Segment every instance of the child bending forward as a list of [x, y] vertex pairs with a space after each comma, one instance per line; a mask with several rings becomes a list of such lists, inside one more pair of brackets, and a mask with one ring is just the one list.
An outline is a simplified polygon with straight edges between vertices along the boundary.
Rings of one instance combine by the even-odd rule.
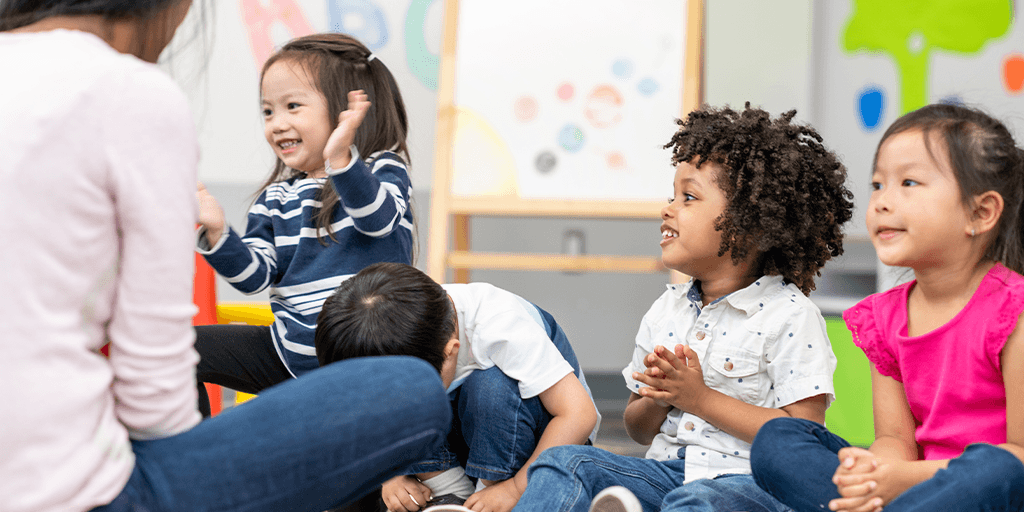
[[326, 302], [319, 316], [315, 337], [317, 356], [322, 366], [346, 358], [385, 355], [409, 355], [424, 359], [439, 371], [443, 383], [448, 387], [454, 420], [445, 448], [383, 485], [382, 500], [390, 511], [415, 511], [428, 504], [462, 504], [474, 510], [510, 511], [526, 487], [526, 469], [544, 449], [558, 445], [586, 443], [596, 432], [599, 416], [574, 353], [564, 333], [550, 314], [512, 293], [484, 283], [440, 285], [415, 267], [394, 263], [380, 263], [369, 266], [343, 283]]
[[645, 511], [709, 510], [782, 511], [786, 508], [757, 486], [750, 475], [749, 446], [760, 426], [772, 418], [792, 416], [822, 423], [833, 396], [832, 376], [836, 363], [819, 309], [805, 296], [815, 287], [813, 279], [825, 261], [842, 253], [841, 224], [851, 219], [851, 194], [845, 187], [846, 170], [811, 128], [789, 124], [795, 110], [776, 119], [748, 106], [743, 112], [705, 108], [690, 114], [670, 143], [676, 168], [671, 201], [662, 211], [661, 243], [664, 265], [693, 277], [687, 284], [671, 285], [641, 320], [632, 362], [622, 371], [631, 394], [625, 413], [626, 430], [635, 441], [650, 445], [646, 459], [616, 455], [590, 446], [560, 447], [546, 451], [530, 469], [529, 484], [516, 509], [527, 511], [586, 511], [594, 499], [594, 510]]

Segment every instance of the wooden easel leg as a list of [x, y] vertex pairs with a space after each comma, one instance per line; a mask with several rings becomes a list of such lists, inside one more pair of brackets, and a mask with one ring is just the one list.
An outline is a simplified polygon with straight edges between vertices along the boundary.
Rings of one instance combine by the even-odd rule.
[[[453, 237], [455, 251], [468, 251], [470, 247], [469, 237], [470, 223], [470, 219], [469, 215], [453, 215], [454, 226]], [[454, 282], [459, 283], [470, 283], [470, 270], [467, 268], [459, 268], [454, 270]]]

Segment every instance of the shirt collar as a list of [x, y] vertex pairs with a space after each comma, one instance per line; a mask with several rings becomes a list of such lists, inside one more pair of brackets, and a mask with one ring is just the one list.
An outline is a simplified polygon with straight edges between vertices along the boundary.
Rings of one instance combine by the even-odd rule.
[[[743, 311], [749, 316], [762, 309], [768, 294], [774, 295], [785, 286], [782, 276], [763, 276], [750, 285], [719, 298], [715, 302], [725, 300], [732, 306]], [[691, 278], [689, 282], [682, 284], [671, 284], [667, 285], [668, 290], [678, 299], [686, 298], [698, 308], [702, 308], [700, 285], [695, 279]]]

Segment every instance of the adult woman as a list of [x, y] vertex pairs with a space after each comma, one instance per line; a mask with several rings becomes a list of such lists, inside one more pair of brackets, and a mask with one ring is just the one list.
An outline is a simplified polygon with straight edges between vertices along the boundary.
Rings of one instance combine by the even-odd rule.
[[[422, 456], [445, 436], [450, 414], [439, 379], [430, 367], [413, 360], [367, 360], [326, 368], [268, 391], [250, 404], [200, 424], [195, 395], [191, 292], [193, 227], [196, 219], [195, 189], [198, 148], [184, 95], [154, 64], [191, 7], [191, 0], [0, 0], [0, 66], [5, 69], [0, 86], [0, 202], [12, 209], [0, 222], [7, 249], [1, 252], [0, 320], [5, 326], [0, 365], [0, 509], [5, 511], [166, 510], [321, 510], [349, 501]], [[407, 427], [380, 419], [414, 415], [418, 420]], [[109, 359], [98, 351], [109, 342]]]

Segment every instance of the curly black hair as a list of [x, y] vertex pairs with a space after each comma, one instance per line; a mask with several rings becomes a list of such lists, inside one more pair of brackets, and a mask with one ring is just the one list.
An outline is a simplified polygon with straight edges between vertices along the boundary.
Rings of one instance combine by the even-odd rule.
[[853, 193], [845, 186], [847, 171], [836, 155], [823, 145], [821, 136], [811, 126], [790, 124], [797, 111], [791, 110], [773, 120], [767, 111], [751, 107], [748, 101], [743, 112], [705, 106], [676, 121], [681, 127], [664, 147], [673, 149], [672, 164], [695, 161], [696, 168], [709, 161], [719, 167], [717, 183], [727, 196], [728, 206], [715, 223], [715, 229], [723, 232], [719, 256], [731, 251], [732, 261], [738, 263], [746, 259], [752, 250], [756, 254], [755, 267], [759, 275], [779, 275], [798, 286], [806, 296], [815, 288], [814, 280], [828, 259], [843, 254], [843, 224], [852, 218]]

